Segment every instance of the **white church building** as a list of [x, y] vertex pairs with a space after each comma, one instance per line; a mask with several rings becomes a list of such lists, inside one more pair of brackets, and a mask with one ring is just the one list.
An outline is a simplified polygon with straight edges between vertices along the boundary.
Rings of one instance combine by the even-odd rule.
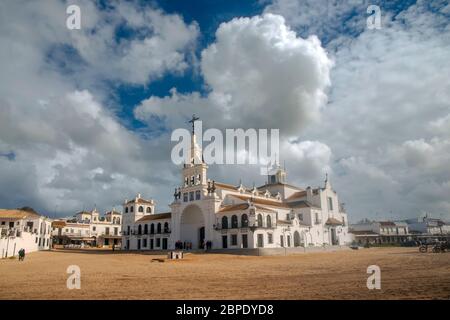
[[51, 247], [51, 219], [30, 210], [20, 209], [0, 209], [0, 253], [2, 258], [17, 256], [20, 249], [25, 249], [25, 252], [28, 253], [40, 250], [49, 250]]
[[122, 248], [128, 250], [159, 250], [174, 249], [176, 244], [195, 249], [203, 248], [206, 241], [210, 243], [212, 249], [239, 249], [305, 247], [319, 247], [348, 244], [351, 240], [348, 230], [348, 218], [328, 178], [325, 181], [323, 187], [313, 188], [301, 188], [286, 183], [286, 171], [279, 167], [275, 174], [269, 176], [267, 183], [259, 187], [248, 188], [243, 185], [231, 185], [208, 179], [208, 167], [202, 160], [202, 152], [196, 142], [196, 136], [192, 134], [191, 162], [183, 166], [181, 174], [181, 187], [175, 189], [174, 200], [170, 205], [171, 212], [155, 213], [155, 201], [143, 199], [139, 193], [133, 200], [126, 200], [123, 205]]

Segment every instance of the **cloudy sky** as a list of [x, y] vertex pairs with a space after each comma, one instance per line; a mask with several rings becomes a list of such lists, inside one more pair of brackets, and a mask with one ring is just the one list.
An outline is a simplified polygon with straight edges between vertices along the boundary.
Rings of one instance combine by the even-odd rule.
[[[450, 7], [446, 0], [415, 1], [317, 0], [194, 1], [175, 0], [158, 2], [55, 1], [1, 1], [0, 10], [0, 208], [31, 206], [49, 216], [65, 216], [95, 206], [103, 212], [140, 193], [157, 201], [159, 211], [167, 210], [172, 198], [173, 188], [181, 183], [180, 170], [170, 160], [172, 130], [187, 126], [186, 121], [194, 113], [200, 116], [205, 128], [280, 128], [280, 160], [286, 163], [289, 182], [305, 187], [322, 185], [326, 171], [353, 221], [366, 217], [375, 219], [414, 217], [427, 212], [437, 217], [450, 218]], [[248, 185], [265, 183], [259, 166], [212, 165], [208, 177], [236, 185], [240, 178]], [[77, 4], [81, 10], [81, 30], [69, 30], [66, 26], [68, 4]], [[381, 7], [381, 29], [369, 29], [367, 7], [372, 4]]]

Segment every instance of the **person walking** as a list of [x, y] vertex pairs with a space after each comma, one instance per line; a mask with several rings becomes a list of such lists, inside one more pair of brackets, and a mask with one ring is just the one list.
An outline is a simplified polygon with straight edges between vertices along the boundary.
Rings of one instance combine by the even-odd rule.
[[21, 248], [18, 253], [19, 253], [19, 261], [23, 261], [25, 257], [25, 250], [22, 248]]

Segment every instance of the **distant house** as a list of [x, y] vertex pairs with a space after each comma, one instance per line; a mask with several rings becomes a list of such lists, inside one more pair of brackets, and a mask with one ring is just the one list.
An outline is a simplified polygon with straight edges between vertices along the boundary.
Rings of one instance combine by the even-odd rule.
[[90, 212], [86, 211], [82, 211], [75, 214], [74, 218], [57, 220], [53, 222], [52, 226], [53, 230], [54, 243], [63, 245], [70, 244], [103, 247], [109, 247], [113, 245], [120, 247], [121, 245], [121, 232], [122, 214], [114, 210], [108, 212], [102, 217], [100, 216], [98, 211], [95, 209]]
[[4, 258], [18, 255], [18, 251], [23, 248], [26, 253], [41, 250], [48, 250], [51, 246], [51, 219], [41, 215], [31, 210], [13, 209], [0, 209], [0, 249], [1, 257]]
[[409, 219], [405, 220], [411, 233], [427, 235], [446, 235], [450, 234], [450, 224], [443, 221], [444, 220], [434, 218], [430, 218], [428, 216], [421, 218]]
[[402, 243], [408, 240], [410, 235], [407, 223], [403, 222], [385, 221], [366, 221], [364, 222], [350, 225], [350, 232], [353, 236], [356, 242], [360, 244], [368, 244]]

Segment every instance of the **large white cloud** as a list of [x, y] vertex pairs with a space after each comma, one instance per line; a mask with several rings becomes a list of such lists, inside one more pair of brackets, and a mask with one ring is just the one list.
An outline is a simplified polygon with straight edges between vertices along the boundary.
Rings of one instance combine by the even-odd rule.
[[[332, 88], [330, 92], [330, 102], [323, 111], [320, 125], [307, 128], [305, 138], [326, 143], [333, 151], [332, 169], [336, 176], [334, 183], [354, 220], [368, 216], [373, 218], [392, 217], [413, 217], [425, 211], [438, 216], [450, 217], [450, 201], [445, 192], [448, 188], [450, 177], [448, 166], [450, 154], [448, 125], [450, 102], [450, 49], [449, 4], [444, 1], [422, 1], [403, 9], [398, 9], [400, 2], [380, 2], [382, 17], [382, 27], [379, 31], [365, 28], [368, 2], [362, 1], [330, 1], [328, 7], [319, 6], [319, 2], [309, 1], [276, 0], [265, 10], [285, 15], [287, 23], [307, 33], [316, 33], [325, 38], [335, 64], [331, 74]], [[327, 12], [332, 14], [323, 16]]]
[[[132, 2], [109, 5], [101, 10], [91, 1], [69, 2], [81, 6], [82, 30], [67, 30], [66, 25], [66, 8], [69, 3], [62, 1], [8, 1], [0, 4], [2, 15], [0, 22], [0, 113], [0, 207], [13, 207], [29, 205], [46, 213], [73, 214], [76, 210], [89, 209], [95, 205], [103, 211], [140, 192], [145, 196], [160, 199], [164, 208], [167, 204], [166, 188], [154, 188], [159, 185], [171, 186], [177, 179], [173, 172], [174, 167], [166, 164], [170, 154], [167, 136], [149, 141], [128, 130], [106, 105], [105, 97], [112, 94], [98, 83], [111, 80], [124, 84], [146, 84], [168, 72], [177, 73], [183, 71], [189, 62], [189, 55], [198, 33], [197, 24], [186, 25], [179, 15], [168, 15], [157, 9]], [[116, 37], [119, 28], [134, 32], [138, 37]], [[157, 147], [159, 152], [152, 152]]]
[[185, 118], [194, 112], [201, 113], [203, 118], [208, 121], [208, 126], [223, 128], [279, 128], [281, 136], [297, 135], [308, 122], [317, 120], [320, 109], [326, 102], [326, 90], [330, 84], [329, 75], [332, 63], [319, 41], [314, 35], [304, 40], [286, 26], [283, 16], [268, 14], [249, 18], [236, 18], [219, 26], [215, 41], [201, 53], [201, 71], [209, 91], [205, 97], [197, 93], [180, 94], [173, 90], [171, 96], [161, 98], [151, 97], [141, 103], [134, 112], [140, 120], [150, 120], [153, 116], [166, 117], [167, 124], [173, 128], [181, 125]]

